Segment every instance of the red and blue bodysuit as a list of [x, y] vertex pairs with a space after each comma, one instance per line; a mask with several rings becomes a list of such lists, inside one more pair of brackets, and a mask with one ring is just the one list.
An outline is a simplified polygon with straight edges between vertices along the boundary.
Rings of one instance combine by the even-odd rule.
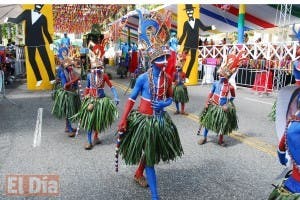
[[[66, 125], [65, 132], [68, 132], [70, 137], [74, 137], [75, 135], [76, 129], [72, 128], [70, 120], [68, 118], [75, 114], [79, 109], [80, 105], [80, 98], [77, 92], [78, 86], [77, 81], [80, 79], [74, 75], [72, 66], [70, 65], [66, 66], [65, 68], [62, 63], [62, 65], [60, 65], [57, 71], [57, 75], [60, 80], [62, 88], [57, 91], [55, 95], [55, 99], [53, 107], [52, 112], [56, 117], [60, 118], [64, 116], [66, 120]], [[65, 102], [66, 103], [61, 103], [61, 102]]]
[[[110, 115], [115, 115], [115, 107], [110, 100], [106, 98], [106, 95], [104, 91], [105, 83], [110, 87], [113, 94], [115, 103], [118, 104], [119, 102], [119, 98], [116, 90], [111, 83], [107, 74], [103, 72], [103, 69], [92, 69], [92, 72], [87, 75], [87, 85], [84, 93], [86, 97], [91, 99], [93, 101], [89, 104], [93, 104], [92, 112], [102, 112], [94, 114], [95, 118], [86, 123], [90, 123], [93, 121], [100, 125], [93, 124], [89, 125], [90, 129], [87, 130], [87, 135], [88, 143], [85, 148], [87, 150], [91, 149], [93, 145], [101, 143], [98, 137], [98, 132], [105, 129], [108, 125], [112, 123], [115, 117], [111, 117], [105, 116], [105, 114]], [[107, 108], [100, 109], [96, 109], [100, 104], [104, 105], [102, 101], [108, 100], [109, 104], [105, 104]], [[93, 130], [95, 131], [94, 136], [94, 141], [92, 141], [92, 134]], [[103, 121], [107, 120], [108, 118], [111, 119], [108, 124]], [[101, 116], [106, 118], [105, 120], [102, 118], [101, 120]]]
[[[180, 113], [184, 115], [188, 114], [185, 111], [185, 102], [186, 104], [189, 100], [187, 88], [184, 84], [185, 83], [186, 75], [182, 70], [182, 68], [181, 67], [177, 67], [177, 71], [173, 73], [173, 80], [174, 86], [173, 97], [176, 107], [176, 112], [173, 114], [178, 114]], [[181, 113], [179, 110], [179, 103], [181, 103]]]
[[[206, 102], [206, 106], [205, 110], [211, 111], [212, 106], [216, 106], [220, 111], [220, 112], [224, 113], [223, 117], [233, 118], [234, 122], [236, 117], [237, 116], [230, 116], [226, 114], [228, 113], [232, 113], [227, 110], [229, 108], [235, 109], [231, 105], [230, 107], [229, 103], [232, 103], [235, 97], [235, 90], [233, 86], [229, 83], [227, 78], [220, 76], [219, 80], [213, 83], [211, 90], [209, 94]], [[221, 120], [219, 121], [214, 121], [213, 123], [215, 128], [211, 127], [212, 130], [219, 134], [219, 139], [218, 144], [223, 146], [224, 144], [223, 137], [224, 133], [225, 135], [229, 134], [232, 130], [233, 129], [237, 128], [237, 125], [232, 127], [231, 126], [228, 122], [225, 124], [221, 124], [228, 120]], [[206, 143], [207, 139], [208, 129], [209, 131], [210, 127], [206, 127], [207, 121], [212, 120], [217, 120], [213, 117], [206, 119], [207, 115], [208, 112], [205, 111], [200, 118], [200, 122], [205, 128], [203, 134], [204, 138], [197, 143], [202, 144]], [[220, 129], [219, 127], [228, 127], [226, 128]]]
[[[140, 164], [135, 174], [135, 180], [142, 185], [141, 180], [145, 179], [143, 175], [144, 168], [146, 170], [147, 180], [151, 191], [152, 199], [155, 200], [159, 199], [156, 182], [156, 177], [154, 165], [159, 163], [161, 161], [159, 160], [166, 161], [172, 160], [183, 154], [182, 148], [176, 127], [173, 123], [170, 117], [164, 109], [164, 108], [172, 104], [172, 85], [169, 77], [162, 69], [165, 65], [160, 63], [164, 60], [164, 56], [154, 59], [152, 67], [145, 73], [139, 76], [128, 100], [123, 114], [118, 126], [119, 131], [124, 133], [120, 145], [120, 153], [125, 161], [126, 164]], [[141, 94], [141, 100], [137, 111], [133, 110], [132, 109], [139, 94]]]

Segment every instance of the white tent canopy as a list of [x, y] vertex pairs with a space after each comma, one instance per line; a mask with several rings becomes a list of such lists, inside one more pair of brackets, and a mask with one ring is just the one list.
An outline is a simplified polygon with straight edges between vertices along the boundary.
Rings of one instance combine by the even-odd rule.
[[9, 17], [16, 17], [23, 11], [22, 6], [21, 4], [1, 4], [0, 7], [0, 24], [3, 24], [6, 18]]

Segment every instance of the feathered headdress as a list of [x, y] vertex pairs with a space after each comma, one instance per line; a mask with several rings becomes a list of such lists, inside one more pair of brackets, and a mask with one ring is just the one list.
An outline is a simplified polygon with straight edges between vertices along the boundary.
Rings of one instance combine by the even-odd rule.
[[227, 57], [221, 65], [218, 71], [218, 73], [228, 79], [229, 78], [230, 78], [233, 73], [238, 69], [240, 61], [247, 59], [245, 58], [241, 58], [243, 53], [246, 51], [242, 51], [235, 55], [231, 54], [227, 56]]
[[160, 24], [156, 18], [159, 15], [154, 15], [154, 17], [148, 17], [144, 18], [142, 11], [137, 9], [138, 10], [136, 10], [139, 16], [139, 47], [143, 46], [147, 51], [150, 58], [150, 62], [153, 62], [155, 59], [165, 55], [169, 55], [170, 53], [168, 48], [167, 45], [166, 45], [170, 38], [170, 34], [169, 29], [165, 23]]

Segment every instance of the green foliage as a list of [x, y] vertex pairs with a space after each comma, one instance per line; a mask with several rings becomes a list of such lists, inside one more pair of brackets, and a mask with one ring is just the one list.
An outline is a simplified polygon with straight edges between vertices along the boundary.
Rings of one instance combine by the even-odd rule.
[[2, 37], [9, 39], [15, 38], [16, 34], [16, 25], [10, 23], [6, 23], [1, 25], [1, 29]]
[[156, 116], [144, 115], [136, 111], [132, 111], [128, 117], [128, 124], [127, 131], [121, 139], [121, 143], [119, 151], [125, 161], [126, 164], [138, 164], [144, 152], [146, 160], [146, 166], [154, 166], [152, 165], [157, 164], [161, 161], [167, 161], [174, 160], [178, 157], [180, 157], [184, 154], [181, 144], [177, 128], [166, 111], [160, 116]]
[[[110, 127], [113, 122], [118, 118], [118, 113], [117, 108], [114, 102], [109, 97], [97, 98], [94, 97], [84, 98], [81, 108], [80, 108], [79, 112], [70, 118], [72, 121], [76, 121], [80, 120], [80, 127], [86, 130], [94, 130], [98, 132], [104, 131], [106, 128]], [[93, 103], [93, 108], [92, 110], [88, 110], [88, 106]]]

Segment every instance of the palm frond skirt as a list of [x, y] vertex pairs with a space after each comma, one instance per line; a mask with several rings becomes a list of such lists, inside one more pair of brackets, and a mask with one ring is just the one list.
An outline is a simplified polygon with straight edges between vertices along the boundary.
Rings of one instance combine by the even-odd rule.
[[174, 87], [173, 92], [173, 98], [174, 102], [187, 103], [189, 101], [188, 90], [187, 92], [187, 87], [183, 85], [178, 85]]
[[293, 193], [287, 190], [284, 186], [284, 184], [285, 180], [280, 183], [282, 184], [277, 185], [274, 189], [269, 196], [268, 200], [300, 200], [300, 194], [298, 193]]
[[163, 112], [163, 113], [160, 117], [141, 114], [140, 112], [136, 111], [131, 111], [128, 118], [128, 122], [127, 131], [121, 139], [120, 149], [119, 151], [125, 161], [125, 163], [131, 165], [138, 164], [143, 154], [145, 155], [146, 165], [149, 166], [154, 166], [152, 165], [157, 164], [161, 161], [167, 161], [174, 160], [178, 157], [180, 157], [183, 155], [183, 151], [177, 129], [171, 118], [167, 112]]
[[[118, 113], [117, 108], [115, 104], [111, 98], [107, 97], [100, 98], [92, 97], [88, 97], [83, 100], [82, 105], [78, 113], [74, 115], [70, 118], [72, 121], [76, 121], [80, 120], [80, 127], [84, 129], [85, 130], [94, 130], [98, 132], [104, 131], [106, 128], [110, 127], [113, 122], [118, 118]], [[90, 104], [94, 107], [90, 110], [88, 108]]]
[[51, 113], [56, 117], [60, 119], [64, 117], [68, 118], [77, 113], [80, 107], [81, 103], [80, 96], [79, 97], [78, 93], [64, 90], [63, 88], [60, 88], [56, 90], [54, 97], [54, 101]]
[[230, 134], [233, 130], [237, 130], [238, 128], [238, 121], [235, 107], [233, 103], [228, 103], [228, 109], [225, 113], [221, 106], [213, 104], [209, 104], [208, 108], [204, 108], [200, 115], [199, 120], [200, 125], [201, 125], [206, 128], [213, 131], [218, 134], [225, 135], [226, 135]]

